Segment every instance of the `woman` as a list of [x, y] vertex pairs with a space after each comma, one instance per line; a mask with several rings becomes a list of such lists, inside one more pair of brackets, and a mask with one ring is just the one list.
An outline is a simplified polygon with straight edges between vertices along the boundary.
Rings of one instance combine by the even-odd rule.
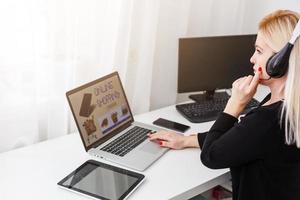
[[[253, 65], [255, 75], [240, 78], [232, 84], [232, 95], [228, 102], [224, 111], [220, 114], [212, 127], [207, 133], [189, 136], [184, 136], [170, 132], [159, 132], [149, 136], [150, 140], [160, 140], [161, 146], [176, 149], [180, 149], [188, 147], [198, 147], [202, 148], [201, 157], [202, 163], [212, 169], [229, 168], [232, 176], [233, 200], [257, 200], [276, 199], [287, 200], [300, 199], [300, 93], [300, 38], [296, 41], [289, 58], [288, 72], [280, 78], [271, 78], [266, 72], [266, 63], [273, 54], [281, 50], [290, 39], [299, 18], [299, 14], [291, 11], [279, 10], [268, 15], [260, 21], [255, 47], [255, 51], [250, 60]], [[239, 116], [256, 91], [258, 84], [268, 86], [271, 92], [261, 103], [238, 122]]]

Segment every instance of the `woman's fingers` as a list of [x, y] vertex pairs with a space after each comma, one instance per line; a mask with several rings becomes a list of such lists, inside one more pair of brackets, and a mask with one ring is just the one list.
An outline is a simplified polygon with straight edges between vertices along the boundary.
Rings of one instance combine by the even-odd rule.
[[178, 145], [174, 140], [167, 141], [169, 140], [163, 140], [159, 142], [160, 146], [162, 147], [174, 149], [182, 149], [183, 147], [182, 145]]
[[248, 87], [251, 82], [251, 81], [253, 77], [253, 76], [250, 75], [246, 77], [241, 84], [242, 85], [239, 87], [244, 88]]
[[175, 149], [180, 149], [184, 148], [184, 138], [186, 138], [182, 135], [178, 134], [174, 132], [165, 131], [161, 131], [153, 134], [148, 134], [150, 141], [157, 142], [161, 147], [165, 147]]
[[237, 86], [240, 91], [249, 92], [251, 93], [254, 89], [255, 90], [259, 82], [259, 74], [257, 73], [256, 72], [254, 76], [250, 75], [245, 78], [239, 82], [238, 82], [239, 84]]
[[171, 144], [170, 142], [166, 141], [160, 141], [160, 146], [163, 147], [170, 148], [174, 148]]
[[235, 81], [234, 81], [232, 85], [234, 86], [239, 85], [239, 83], [243, 81], [246, 77], [242, 77], [240, 78]]
[[257, 85], [258, 87], [259, 81], [259, 75], [260, 77], [259, 73], [255, 73], [255, 74], [251, 82], [249, 88], [250, 86], [250, 90], [252, 90], [256, 89]]
[[153, 134], [148, 134], [149, 138], [151, 141], [154, 140], [169, 140], [169, 138], [167, 134], [166, 133], [168, 132], [163, 131], [158, 132]]

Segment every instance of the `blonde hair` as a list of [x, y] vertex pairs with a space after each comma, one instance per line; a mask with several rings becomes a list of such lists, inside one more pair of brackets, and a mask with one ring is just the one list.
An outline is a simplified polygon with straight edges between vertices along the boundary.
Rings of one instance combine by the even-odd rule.
[[[281, 112], [281, 125], [284, 121], [285, 131], [285, 140], [288, 145], [295, 144], [300, 148], [300, 37], [295, 43], [289, 59], [289, 67], [288, 69], [284, 92], [284, 99], [283, 106]], [[286, 43], [291, 39], [292, 33], [299, 19], [299, 14], [295, 12], [287, 10], [278, 10], [266, 16], [262, 20], [259, 24], [259, 30], [260, 32], [266, 40], [267, 45], [271, 48], [276, 52], [283, 48]]]

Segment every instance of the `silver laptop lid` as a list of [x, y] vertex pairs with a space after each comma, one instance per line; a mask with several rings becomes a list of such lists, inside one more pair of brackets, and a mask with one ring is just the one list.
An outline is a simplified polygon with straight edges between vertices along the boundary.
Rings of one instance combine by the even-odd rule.
[[117, 72], [115, 72], [101, 78], [85, 84], [66, 93], [67, 98], [72, 111], [73, 116], [80, 134], [81, 138], [86, 150], [87, 151], [98, 146], [130, 126], [133, 121], [133, 117], [119, 76]]

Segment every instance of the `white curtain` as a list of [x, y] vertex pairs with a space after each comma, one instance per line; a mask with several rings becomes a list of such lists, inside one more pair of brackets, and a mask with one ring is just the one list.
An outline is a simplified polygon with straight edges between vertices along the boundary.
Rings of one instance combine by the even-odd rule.
[[0, 1], [0, 92], [0, 123], [1, 127], [0, 136], [0, 152], [63, 135], [75, 131], [74, 125], [65, 96], [66, 91], [83, 83], [97, 78], [113, 71], [115, 51], [119, 26], [121, 22], [120, 11], [123, 4], [123, 0], [26, 0], [12, 0], [8, 1]]
[[[147, 0], [32, 0], [25, 1], [21, 0], [12, 0], [8, 1], [0, 0], [0, 88], [1, 92], [0, 101], [0, 124], [2, 128], [0, 132], [0, 152], [9, 150], [77, 131], [66, 100], [65, 91], [87, 82], [98, 78], [115, 70], [119, 71], [132, 109], [135, 114], [149, 111], [151, 104], [152, 83], [155, 82], [153, 74], [158, 41], [164, 38], [158, 39], [158, 29], [161, 25], [160, 18], [164, 18], [163, 26], [167, 24], [169, 19], [173, 20], [173, 26], [176, 26], [176, 14], [182, 10], [186, 16], [190, 1], [184, 0], [171, 1]], [[172, 32], [175, 28], [162, 34], [168, 39], [168, 33]], [[176, 91], [170, 91], [174, 97], [171, 101], [175, 101]], [[167, 31], [167, 27], [162, 27]]]
[[[202, 1], [196, 0], [25, 0], [0, 0], [0, 119], [0, 152], [75, 132], [76, 128], [65, 97], [66, 91], [116, 70], [119, 72], [131, 107], [135, 114], [141, 113], [175, 103], [177, 94], [177, 82], [178, 38], [192, 36], [232, 34], [255, 32], [257, 20], [264, 14], [264, 7], [267, 3], [262, 1], [232, 0], [227, 1], [215, 0]], [[257, 16], [253, 14], [259, 8]]]

